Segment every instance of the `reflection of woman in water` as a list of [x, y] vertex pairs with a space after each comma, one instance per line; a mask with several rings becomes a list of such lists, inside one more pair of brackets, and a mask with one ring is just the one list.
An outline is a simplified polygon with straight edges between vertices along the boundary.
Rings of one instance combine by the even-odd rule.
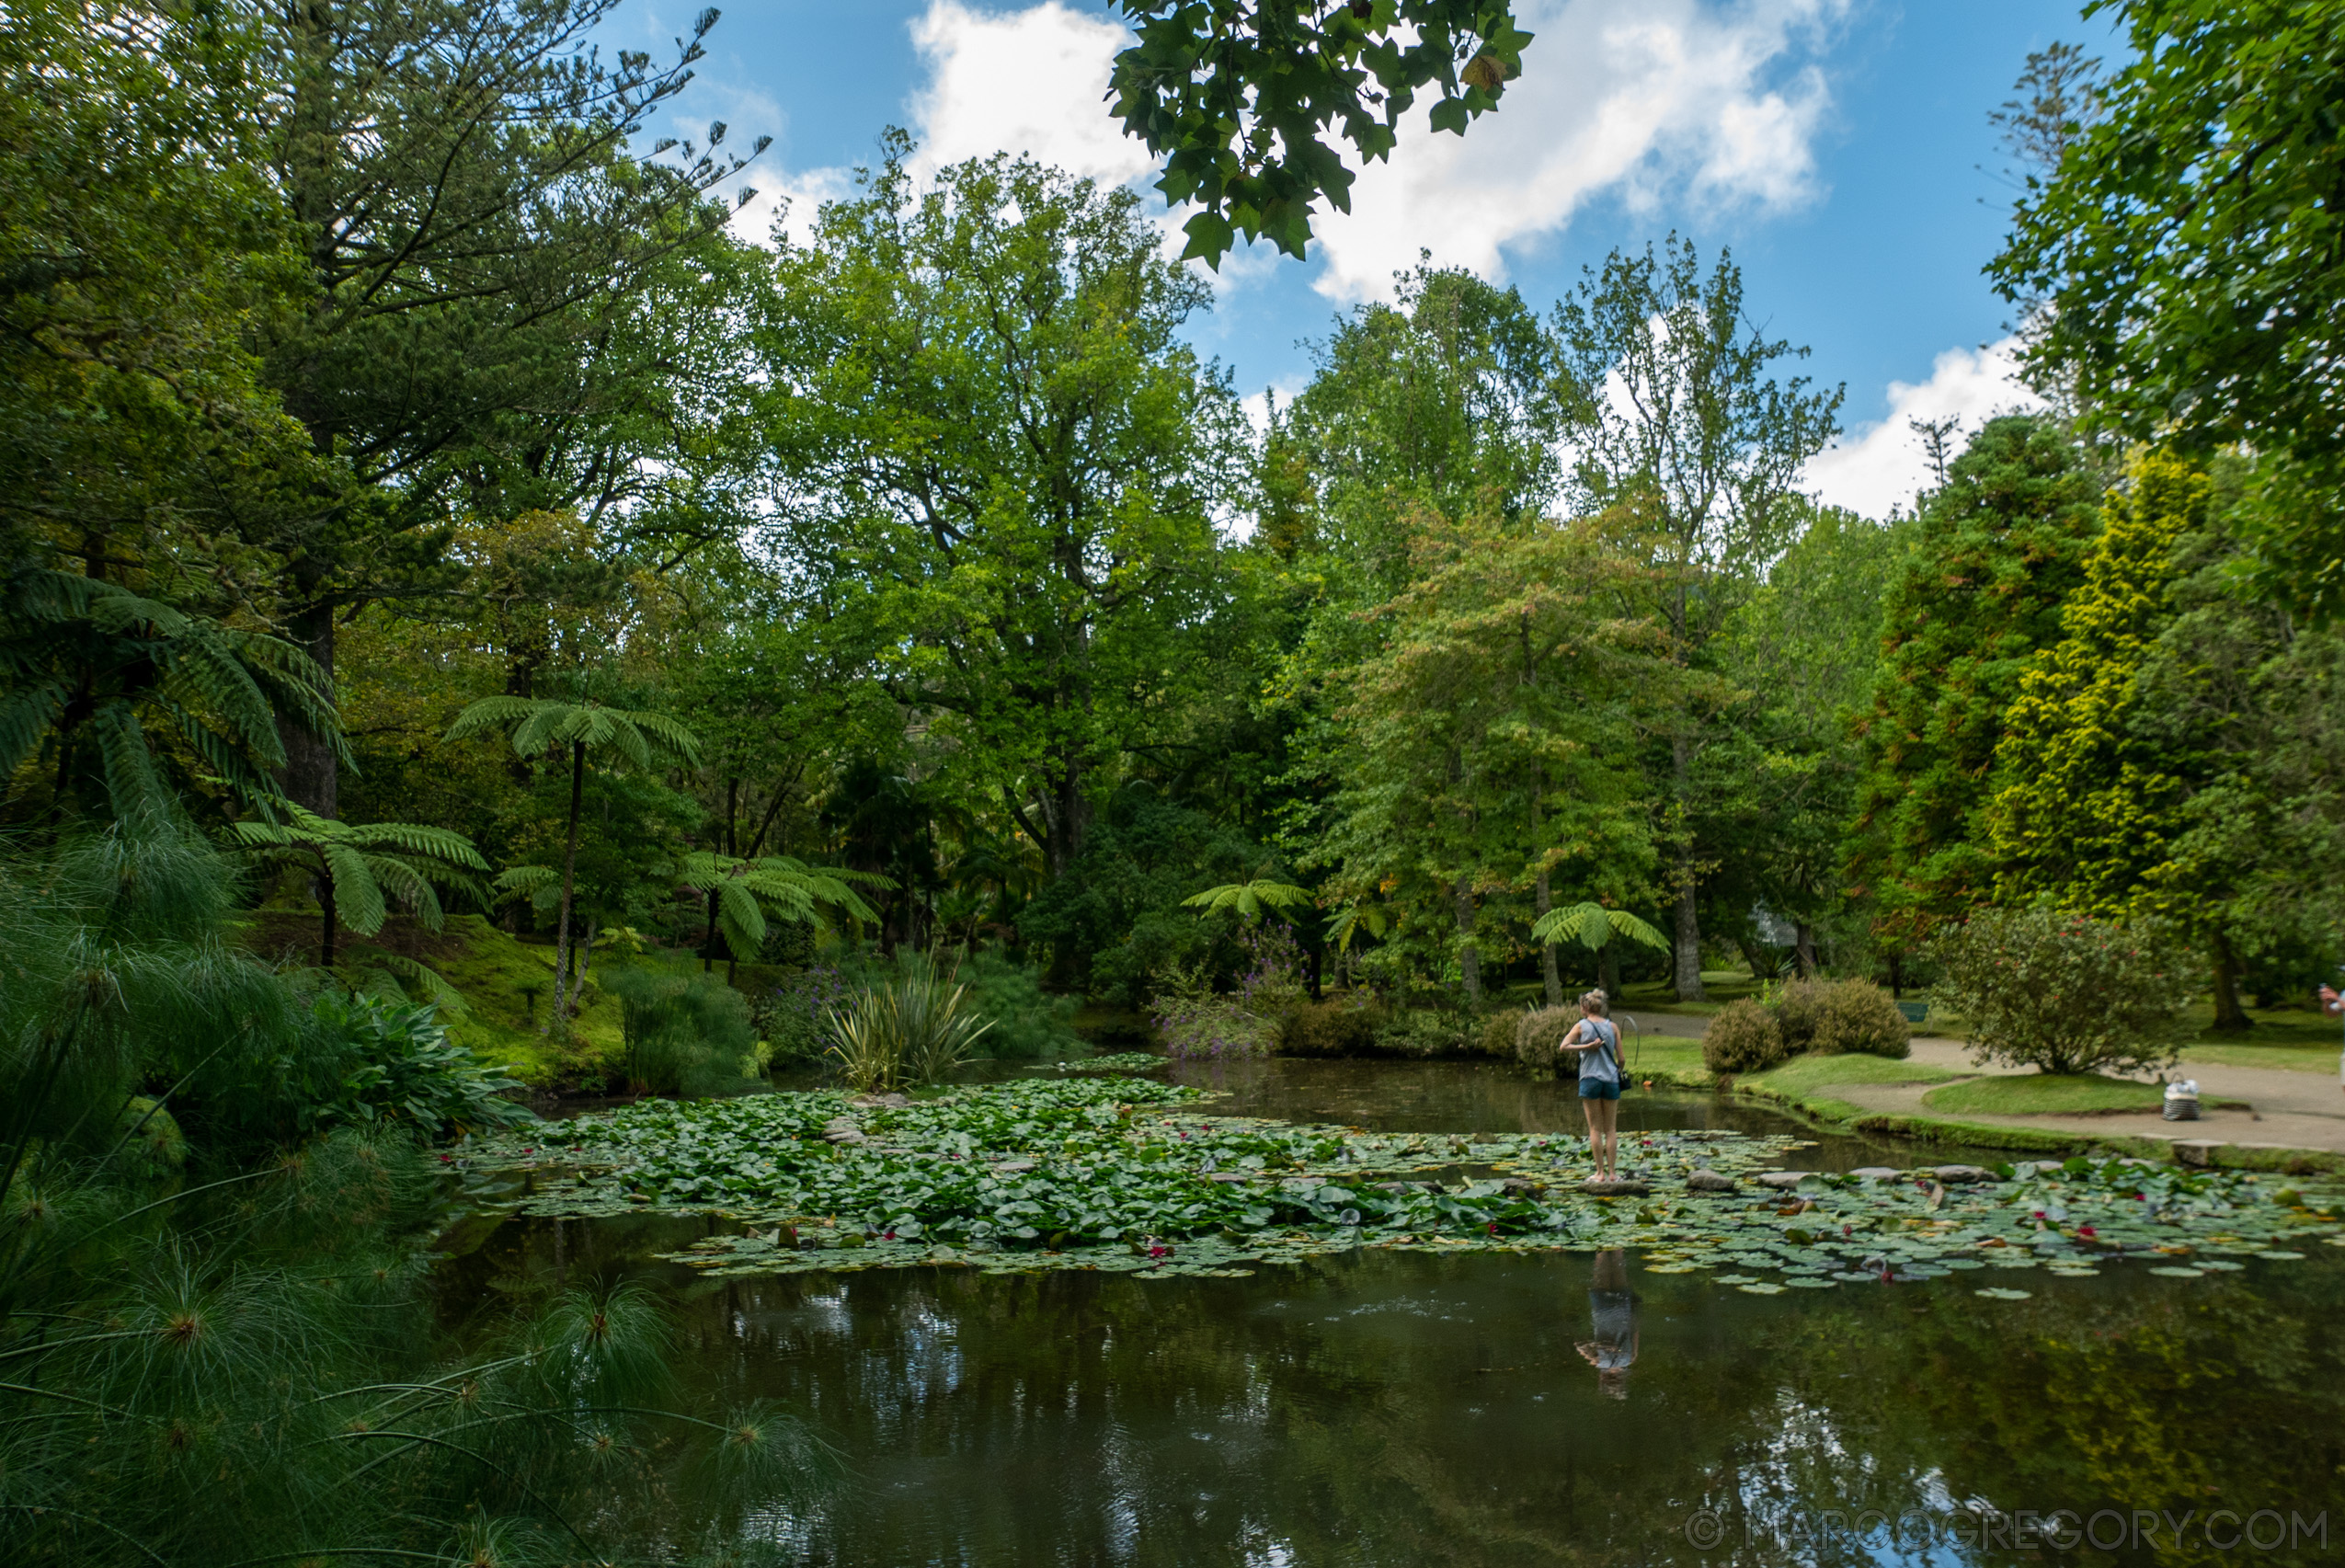
[[1608, 1398], [1626, 1400], [1628, 1369], [1637, 1357], [1639, 1334], [1634, 1296], [1629, 1287], [1623, 1250], [1614, 1249], [1597, 1253], [1589, 1296], [1593, 1325], [1593, 1339], [1577, 1343], [1577, 1351], [1598, 1370], [1598, 1392]]

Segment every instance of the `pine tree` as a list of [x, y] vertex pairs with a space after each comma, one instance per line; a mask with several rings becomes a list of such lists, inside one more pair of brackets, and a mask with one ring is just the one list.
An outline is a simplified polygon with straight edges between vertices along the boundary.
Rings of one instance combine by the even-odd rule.
[[1991, 892], [1996, 864], [1982, 818], [2005, 717], [2032, 657], [2059, 638], [2061, 605], [2082, 579], [2082, 561], [2098, 526], [2092, 483], [2065, 436], [2044, 418], [2011, 415], [1987, 422], [1920, 509], [1918, 539], [1883, 607], [1884, 646], [1870, 711], [1857, 726], [1865, 754], [1851, 872], [1880, 905], [1879, 932], [1894, 954]]

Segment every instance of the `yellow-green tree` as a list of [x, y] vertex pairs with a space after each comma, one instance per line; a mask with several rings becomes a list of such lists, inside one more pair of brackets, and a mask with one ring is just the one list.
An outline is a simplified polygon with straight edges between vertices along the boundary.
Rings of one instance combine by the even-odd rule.
[[2191, 844], [2191, 800], [2221, 770], [2221, 760], [2156, 725], [2142, 701], [2141, 676], [2174, 612], [2171, 590], [2183, 572], [2180, 544], [2205, 525], [2211, 487], [2202, 467], [2170, 453], [2148, 452], [2131, 461], [2124, 486], [2105, 507], [2105, 526], [2086, 560], [2084, 582], [2062, 608], [2062, 639], [2040, 654], [2022, 675], [1995, 759], [1998, 783], [1986, 815], [2000, 899], [2047, 896], [2062, 909], [2105, 919], [2169, 920], [2206, 944], [2212, 956], [2218, 1027], [2246, 1027], [2236, 995], [2237, 960], [2221, 912], [2229, 867], [2208, 863]]

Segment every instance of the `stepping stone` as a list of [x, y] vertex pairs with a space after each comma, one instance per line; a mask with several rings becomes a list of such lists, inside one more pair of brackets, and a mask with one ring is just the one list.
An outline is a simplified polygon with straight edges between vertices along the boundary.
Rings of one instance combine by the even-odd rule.
[[865, 1135], [852, 1127], [826, 1131], [824, 1135], [824, 1141], [838, 1146], [849, 1146], [859, 1145], [866, 1141]]
[[2204, 1139], [2175, 1140], [2171, 1146], [2177, 1162], [2186, 1166], [2207, 1167], [2213, 1163], [2213, 1152], [2224, 1146], [2223, 1140]]
[[1688, 1191], [1713, 1193], [1731, 1193], [1736, 1190], [1738, 1185], [1733, 1177], [1705, 1168], [1691, 1173], [1685, 1180]]
[[848, 1102], [851, 1105], [866, 1108], [907, 1108], [910, 1103], [908, 1096], [896, 1093], [880, 1094], [864, 1093], [854, 1097]]
[[1787, 1191], [1797, 1187], [1801, 1181], [1814, 1173], [1810, 1172], [1785, 1171], [1760, 1173], [1756, 1179], [1759, 1184], [1771, 1189]]
[[1985, 1181], [1988, 1177], [1988, 1173], [1979, 1166], [1965, 1164], [1950, 1164], [1937, 1167], [1930, 1173], [1939, 1181], [1949, 1183]]
[[1583, 1184], [1583, 1190], [1593, 1196], [1642, 1196], [1651, 1193], [1650, 1183], [1633, 1180], [1599, 1181], [1591, 1179]]
[[1855, 1176], [1873, 1180], [1894, 1180], [1904, 1175], [1902, 1172], [1894, 1168], [1875, 1166], [1855, 1168], [1850, 1173]]

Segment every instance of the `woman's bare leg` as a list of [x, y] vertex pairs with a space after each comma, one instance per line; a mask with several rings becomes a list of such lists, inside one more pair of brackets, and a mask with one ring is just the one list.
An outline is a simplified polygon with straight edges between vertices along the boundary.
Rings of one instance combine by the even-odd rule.
[[1601, 1127], [1600, 1107], [1606, 1103], [1596, 1099], [1584, 1098], [1580, 1101], [1588, 1129], [1589, 1148], [1596, 1179], [1605, 1179], [1600, 1130]]
[[1585, 1102], [1594, 1108], [1594, 1126], [1601, 1146], [1597, 1158], [1602, 1179], [1617, 1181], [1617, 1101], [1608, 1098]]

